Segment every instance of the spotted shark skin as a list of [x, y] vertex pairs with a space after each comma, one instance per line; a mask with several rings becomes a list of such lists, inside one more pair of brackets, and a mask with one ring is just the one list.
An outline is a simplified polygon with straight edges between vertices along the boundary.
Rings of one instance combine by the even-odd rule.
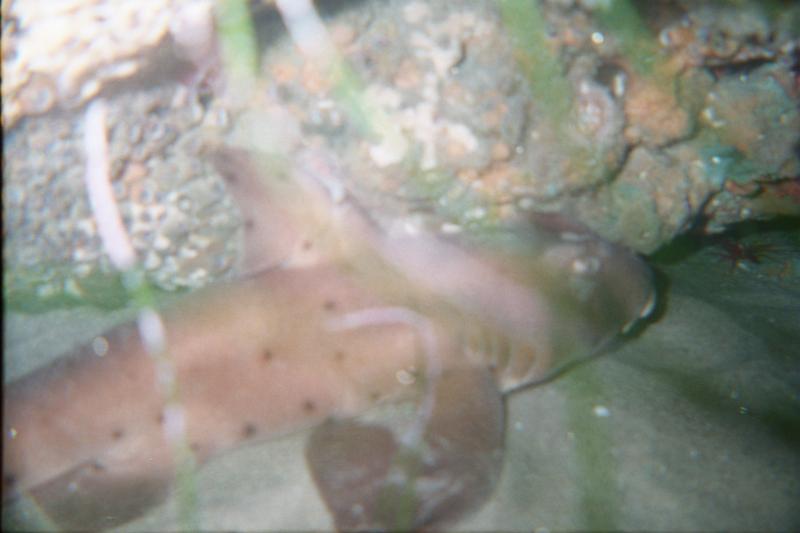
[[[426, 529], [448, 524], [477, 507], [490, 496], [502, 464], [503, 407], [500, 394], [547, 378], [567, 361], [592, 354], [653, 306], [652, 282], [646, 265], [634, 254], [599, 239], [557, 216], [542, 214], [483, 240], [453, 240], [430, 234], [393, 235], [381, 230], [350, 198], [343, 201], [330, 192], [335, 173], [318, 155], [292, 174], [297, 184], [277, 191], [253, 154], [238, 148], [216, 147], [209, 155], [241, 207], [245, 223], [245, 277], [197, 292], [163, 313], [167, 344], [180, 397], [186, 440], [198, 464], [239, 445], [315, 426], [305, 453], [314, 479], [338, 529]], [[176, 459], [169, 438], [168, 404], [159, 382], [159, 368], [142, 343], [134, 323], [104, 333], [108, 351], [99, 357], [90, 343], [5, 387], [3, 415], [3, 503], [23, 496], [32, 499], [61, 528], [103, 529], [131, 520], [168, 495], [176, 476]], [[409, 400], [419, 406], [408, 430], [353, 420], [376, 404]], [[366, 442], [375, 443], [359, 455], [343, 451]], [[510, 235], [514, 245], [496, 244]]]

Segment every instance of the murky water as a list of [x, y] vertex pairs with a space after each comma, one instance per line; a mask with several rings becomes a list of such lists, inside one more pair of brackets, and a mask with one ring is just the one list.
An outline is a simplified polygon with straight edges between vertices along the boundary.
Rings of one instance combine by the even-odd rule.
[[[577, 365], [548, 383], [506, 396], [505, 457], [499, 481], [489, 501], [450, 526], [454, 530], [794, 530], [800, 528], [800, 235], [798, 199], [798, 33], [800, 9], [791, 2], [666, 2], [649, 4], [616, 0], [603, 9], [588, 2], [540, 2], [527, 10], [514, 3], [328, 2], [325, 24], [352, 71], [321, 68], [300, 56], [272, 5], [253, 10], [256, 45], [264, 49], [257, 89], [242, 105], [214, 68], [232, 68], [230, 56], [211, 66], [170, 48], [169, 60], [145, 56], [169, 76], [143, 70], [136, 84], [108, 89], [112, 186], [148, 281], [165, 301], [179, 300], [181, 291], [237, 276], [241, 270], [240, 236], [262, 220], [236, 208], [206, 156], [214, 142], [269, 152], [271, 173], [304, 178], [299, 160], [311, 153], [325, 193], [338, 202], [347, 190], [386, 235], [481, 235], [532, 210], [565, 213], [606, 238], [642, 252], [657, 274], [658, 300], [653, 314], [597, 357]], [[8, 383], [137, 315], [130, 280], [122, 280], [108, 262], [84, 191], [83, 111], [60, 90], [88, 80], [56, 78], [68, 56], [56, 55], [27, 81], [8, 83], [4, 177], [4, 371]], [[211, 530], [329, 530], [335, 525], [306, 466], [305, 449], [310, 429], [235, 449], [189, 471], [170, 498], [118, 529], [122, 531]], [[58, 528], [25, 496], [3, 506], [4, 530]], [[83, 57], [96, 63], [98, 88], [132, 65], [120, 50], [104, 55], [88, 44]], [[389, 428], [409, 419], [409, 406], [389, 405], [367, 414], [371, 423]], [[438, 293], [444, 301], [478, 280], [453, 256], [453, 282]], [[448, 302], [466, 309], [476, 302], [510, 302], [484, 288]], [[420, 281], [419, 258], [407, 259], [399, 247], [388, 265]], [[287, 208], [287, 221], [317, 229], [318, 213], [299, 215], [281, 198], [270, 207]], [[561, 227], [559, 255], [586, 237]], [[172, 15], [201, 34], [203, 22], [185, 10]], [[288, 256], [302, 265], [318, 252], [302, 245]], [[422, 250], [431, 267], [444, 272], [448, 257]], [[499, 318], [504, 334], [519, 334], [517, 323]], [[716, 235], [725, 225], [773, 216], [775, 223], [744, 222]], [[642, 290], [640, 273], [631, 273], [630, 294]], [[151, 497], [146, 486], [116, 500]], [[10, 26], [24, 53], [36, 49]], [[101, 523], [117, 509], [93, 508]], [[359, 230], [342, 232], [347, 243], [358, 242]], [[239, 205], [259, 196], [239, 190]], [[16, 481], [5, 471], [4, 494]], [[218, 35], [224, 40], [240, 33], [229, 28]], [[503, 265], [516, 274], [527, 265]], [[293, 234], [283, 225], [273, 236]], [[88, 11], [104, 2], [85, 1]]]

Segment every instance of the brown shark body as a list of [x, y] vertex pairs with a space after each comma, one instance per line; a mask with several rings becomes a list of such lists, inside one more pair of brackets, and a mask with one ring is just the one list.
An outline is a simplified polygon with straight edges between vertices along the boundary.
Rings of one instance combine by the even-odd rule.
[[[162, 390], [163, 367], [144, 348], [135, 325], [123, 325], [102, 336], [100, 355], [95, 341], [6, 387], [4, 406], [4, 501], [24, 495], [37, 501], [55, 523], [68, 528], [106, 528], [130, 519], [164, 497], [175, 478], [176, 460], [171, 436], [177, 423], [198, 463], [249, 440], [265, 439], [326, 421], [312, 436], [306, 455], [315, 480], [339, 528], [420, 528], [438, 526], [477, 506], [490, 494], [498, 475], [502, 448], [503, 410], [498, 394], [545, 378], [565, 362], [591, 353], [650, 308], [653, 294], [648, 270], [636, 256], [555, 218], [515, 227], [513, 246], [448, 241], [435, 235], [388, 237], [373, 229], [356, 210], [343, 214], [321, 240], [288, 209], [259, 209], [270, 202], [253, 159], [238, 150], [223, 149], [215, 153], [216, 164], [243, 208], [249, 245], [277, 220], [293, 228], [290, 234], [256, 247], [254, 263], [263, 268], [265, 258], [280, 258], [277, 265], [196, 294], [164, 313], [167, 347], [179, 399], [177, 412]], [[347, 421], [378, 402], [414, 399], [419, 403], [417, 432]], [[395, 501], [411, 503], [410, 515], [397, 518]], [[373, 441], [365, 452], [349, 456], [347, 450]]]
[[[340, 313], [375, 306], [377, 302], [352, 282], [344, 272], [328, 266], [300, 270], [276, 270], [201, 294], [167, 314], [167, 342], [175, 372], [187, 441], [199, 461], [245, 441], [279, 435], [318, 422], [327, 417], [354, 415], [381, 399], [397, 397], [412, 385], [400, 385], [394, 374], [403, 370], [413, 375], [418, 364], [417, 334], [407, 325], [390, 324], [333, 332], [325, 323]], [[168, 434], [170, 421], [165, 395], [160, 387], [157, 362], [143, 347], [135, 325], [124, 325], [104, 335], [108, 353], [98, 356], [90, 344], [7, 387], [4, 414], [4, 490], [29, 492], [47, 509], [59, 487], [70, 501], [50, 510], [58, 523], [69, 523], [79, 505], [107, 492], [110, 486], [145, 480], [172, 482], [175, 465]], [[443, 358], [451, 349], [443, 347]]]

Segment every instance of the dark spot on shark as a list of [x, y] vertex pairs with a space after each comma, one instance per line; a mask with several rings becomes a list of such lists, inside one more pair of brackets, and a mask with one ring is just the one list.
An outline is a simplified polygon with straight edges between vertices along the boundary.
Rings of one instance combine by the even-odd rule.
[[303, 404], [303, 411], [306, 413], [310, 413], [308, 414], [315, 412], [317, 407], [314, 401], [310, 400], [306, 400]]
[[313, 244], [312, 243], [310, 240], [303, 240], [301, 244], [301, 246], [302, 250], [307, 251], [311, 249]]
[[254, 227], [254, 223], [252, 219], [250, 218], [246, 218], [244, 221], [244, 226], [246, 230], [252, 230]]
[[269, 349], [265, 349], [261, 354], [261, 358], [264, 363], [271, 361], [274, 356], [273, 352]]
[[232, 154], [221, 151], [216, 152], [218, 153], [213, 154], [215, 166], [224, 181], [231, 184], [235, 184], [238, 180], [237, 174], [233, 170], [235, 163], [233, 160]]
[[165, 419], [165, 416], [163, 412], [159, 412], [156, 417], [156, 422], [159, 426], [163, 424]]
[[9, 489], [15, 487], [17, 480], [16, 476], [12, 473], [8, 473], [4, 475], [3, 480], [4, 487], [9, 488]]
[[380, 397], [381, 396], [379, 392], [377, 391], [370, 391], [369, 393], [369, 397], [371, 401], [377, 401]]
[[124, 437], [125, 433], [122, 429], [117, 428], [113, 430], [111, 435], [112, 439], [116, 441], [120, 440]]
[[196, 454], [197, 453], [199, 452], [200, 448], [200, 447], [199, 443], [195, 442], [191, 442], [189, 446], [191, 451]]
[[337, 305], [335, 301], [328, 299], [330, 300], [325, 300], [323, 304], [323, 308], [327, 311], [332, 311], [336, 309]]
[[254, 436], [257, 432], [257, 427], [253, 423], [247, 422], [249, 423], [245, 423], [242, 429], [242, 434], [244, 438], [249, 438]]
[[334, 358], [335, 358], [337, 362], [341, 363], [345, 360], [346, 356], [346, 352], [339, 350], [337, 350], [334, 354]]
[[89, 466], [92, 471], [97, 472], [103, 471], [107, 468], [101, 463], [97, 461], [93, 461]]

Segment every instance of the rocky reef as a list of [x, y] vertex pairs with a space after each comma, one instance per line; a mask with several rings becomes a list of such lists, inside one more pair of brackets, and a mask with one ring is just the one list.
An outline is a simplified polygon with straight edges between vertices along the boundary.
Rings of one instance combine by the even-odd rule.
[[162, 0], [144, 10], [110, 10], [102, 0], [75, 0], [56, 11], [43, 9], [43, 3], [17, 0], [3, 4], [3, 40], [5, 159], [4, 172], [5, 284], [7, 301], [28, 311], [84, 301], [119, 306], [124, 294], [104, 257], [83, 189], [82, 105], [99, 94], [110, 101], [110, 140], [114, 189], [143, 266], [154, 284], [166, 290], [197, 287], [235, 273], [241, 218], [202, 151], [207, 139], [250, 139], [290, 159], [301, 144], [334, 154], [350, 191], [385, 225], [420, 226], [445, 233], [474, 231], [532, 211], [565, 212], [602, 236], [648, 255], [692, 228], [717, 233], [733, 222], [800, 213], [798, 79], [800, 6], [791, 2], [661, 2], [550, 0], [536, 3], [388, 1], [319, 2], [324, 23], [347, 75], [315, 67], [290, 39], [272, 2], [249, 3], [257, 60], [258, 97], [243, 103], [230, 97], [230, 60], [217, 50], [230, 39], [208, 0]]

